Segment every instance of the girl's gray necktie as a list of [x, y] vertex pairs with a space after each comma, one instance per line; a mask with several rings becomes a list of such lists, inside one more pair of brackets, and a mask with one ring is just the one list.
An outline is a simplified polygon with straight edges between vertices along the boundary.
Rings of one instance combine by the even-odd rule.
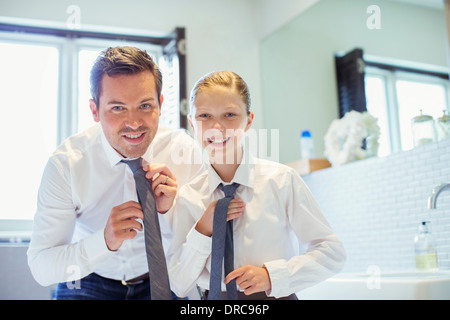
[[[235, 183], [225, 186], [220, 183], [219, 188], [224, 192], [225, 197], [218, 200], [215, 208], [213, 222], [212, 246], [211, 261], [211, 265], [210, 286], [208, 294], [208, 300], [218, 300], [222, 299], [221, 287], [222, 279], [222, 261], [224, 261], [225, 276], [229, 273], [234, 270], [234, 254], [233, 231], [233, 221], [231, 220], [227, 222], [227, 212], [230, 201], [234, 198], [234, 194], [239, 184]], [[227, 300], [237, 300], [237, 292], [235, 280], [231, 280], [227, 285]]]

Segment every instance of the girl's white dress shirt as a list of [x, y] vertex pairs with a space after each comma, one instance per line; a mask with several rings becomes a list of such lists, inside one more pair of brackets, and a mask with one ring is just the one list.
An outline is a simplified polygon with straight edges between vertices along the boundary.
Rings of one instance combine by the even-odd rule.
[[[272, 289], [265, 293], [276, 298], [287, 296], [322, 281], [338, 272], [342, 269], [346, 256], [342, 244], [327, 222], [321, 210], [301, 177], [292, 168], [274, 162], [246, 156], [248, 162], [240, 165], [232, 181], [240, 184], [235, 195], [246, 203], [245, 211], [242, 216], [234, 220], [234, 243], [235, 269], [246, 265], [265, 266], [269, 272]], [[203, 290], [209, 289], [211, 245], [212, 238], [201, 234], [195, 230], [196, 223], [202, 216], [209, 203], [225, 196], [217, 187], [222, 181], [210, 164], [208, 169], [179, 190], [174, 211], [174, 236], [169, 253], [169, 272], [172, 290], [179, 296], [186, 296], [196, 284]], [[224, 283], [221, 291], [226, 291]]]

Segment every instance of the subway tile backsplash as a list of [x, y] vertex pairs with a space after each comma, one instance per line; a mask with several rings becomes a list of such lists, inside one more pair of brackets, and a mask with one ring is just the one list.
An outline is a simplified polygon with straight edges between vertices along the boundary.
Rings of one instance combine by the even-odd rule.
[[411, 270], [415, 268], [414, 237], [421, 221], [431, 221], [431, 228], [437, 244], [439, 269], [450, 269], [450, 191], [446, 190], [441, 193], [437, 202], [437, 209], [431, 211], [427, 207], [427, 200], [433, 188], [441, 183], [450, 182], [450, 139], [436, 143], [422, 146], [406, 152], [402, 152], [381, 158], [373, 158], [315, 172], [303, 177], [337, 235], [342, 239], [347, 252], [347, 261], [343, 272], [365, 272], [369, 266], [375, 265], [385, 272], [404, 270]]

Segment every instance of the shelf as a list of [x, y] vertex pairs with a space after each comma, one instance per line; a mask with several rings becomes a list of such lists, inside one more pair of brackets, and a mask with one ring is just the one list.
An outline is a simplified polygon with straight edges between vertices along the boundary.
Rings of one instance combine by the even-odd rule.
[[315, 171], [327, 168], [331, 166], [330, 162], [326, 159], [312, 159], [308, 160], [300, 160], [292, 162], [286, 164], [294, 169], [301, 175], [305, 175]]

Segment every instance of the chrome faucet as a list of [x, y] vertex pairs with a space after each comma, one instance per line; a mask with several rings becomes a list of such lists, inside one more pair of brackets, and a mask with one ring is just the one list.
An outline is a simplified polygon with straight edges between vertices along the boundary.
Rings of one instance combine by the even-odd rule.
[[436, 209], [436, 202], [439, 195], [444, 189], [450, 189], [450, 183], [445, 183], [435, 187], [432, 191], [432, 194], [429, 196], [428, 201], [428, 209]]

